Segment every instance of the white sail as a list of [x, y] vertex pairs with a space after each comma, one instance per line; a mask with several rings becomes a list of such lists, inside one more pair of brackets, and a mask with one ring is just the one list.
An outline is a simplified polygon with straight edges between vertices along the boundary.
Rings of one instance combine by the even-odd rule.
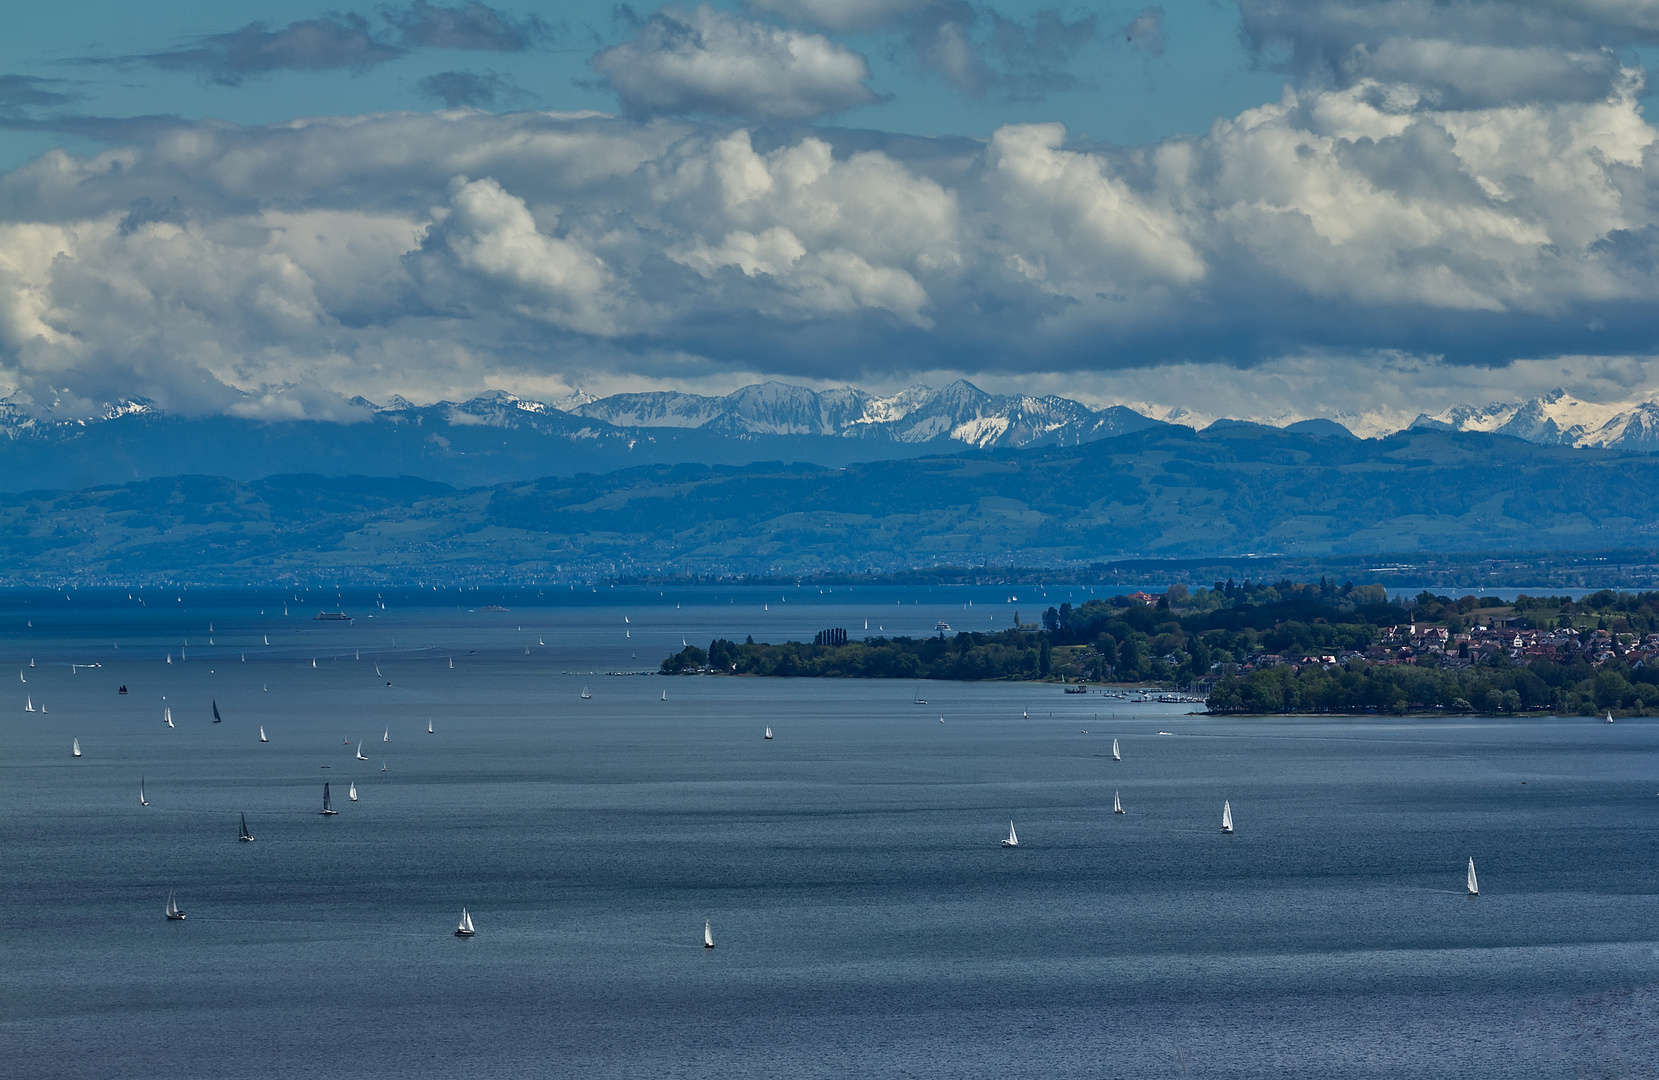
[[1114, 798], [1113, 809], [1114, 813], [1119, 814], [1125, 813], [1122, 807], [1118, 792], [1114, 790]]
[[768, 725], [765, 729], [764, 738], [768, 740], [773, 739], [773, 735], [772, 730]]
[[1614, 720], [1609, 710], [1606, 717], [1606, 723], [1613, 724]]
[[713, 948], [714, 944], [712, 940], [711, 925], [711, 921], [706, 919], [704, 934], [704, 948]]
[[359, 760], [368, 760], [362, 752], [362, 743], [360, 740], [357, 747], [356, 758]]
[[1479, 892], [1475, 868], [1471, 857], [1468, 862], [1466, 886], [1469, 896], [1478, 896]]
[[269, 645], [268, 634], [264, 636], [264, 644], [268, 646]]
[[170, 707], [166, 707], [164, 710], [164, 721], [169, 728], [174, 728], [175, 726], [172, 719]]
[[661, 701], [667, 701], [666, 690], [662, 690]]
[[389, 727], [384, 730], [383, 736], [383, 743], [389, 743]]
[[467, 909], [463, 906], [463, 911], [456, 931], [454, 936], [467, 937], [475, 936], [475, 930]]
[[584, 686], [580, 696], [583, 700], [591, 699], [591, 694], [587, 685]]
[[448, 663], [449, 668], [454, 669], [453, 658], [449, 658]]
[[148, 805], [143, 778], [141, 776], [139, 799], [140, 806], [146, 806]]
[[430, 735], [434, 733], [433, 723], [429, 718], [428, 732]]
[[1230, 807], [1230, 802], [1224, 801], [1224, 806], [1222, 818], [1221, 831], [1225, 833], [1232, 833], [1234, 829]]
[[259, 741], [262, 743], [267, 743], [268, 739], [262, 725], [259, 727], [260, 737]]
[[73, 740], [72, 751], [72, 756], [77, 758], [83, 755], [78, 742], [78, 738]]
[[355, 787], [354, 781], [349, 787], [348, 796], [350, 801], [358, 801], [358, 798]]
[[1118, 740], [1114, 737], [1112, 748], [1112, 756], [1114, 761], [1121, 761], [1121, 754], [1119, 748]]
[[1012, 820], [1010, 822], [1010, 830], [1008, 838], [1002, 841], [1002, 846], [1007, 847], [1013, 847], [1018, 846], [1018, 840]]
[[26, 695], [26, 712], [34, 712], [35, 710], [32, 701], [32, 696]]

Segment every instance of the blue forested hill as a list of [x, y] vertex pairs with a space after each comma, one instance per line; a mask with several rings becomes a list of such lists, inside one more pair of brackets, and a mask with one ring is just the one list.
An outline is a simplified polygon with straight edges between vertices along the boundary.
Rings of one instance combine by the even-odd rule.
[[981, 452], [846, 465], [660, 465], [463, 489], [428, 480], [291, 475], [244, 481], [190, 475], [83, 490], [0, 495], [0, 556], [11, 576], [173, 577], [238, 580], [292, 573], [339, 572], [397, 576], [417, 568], [491, 577], [567, 572], [881, 570], [921, 565], [1014, 561], [1024, 565], [1059, 565], [1135, 556], [1206, 557], [1245, 552], [1312, 554], [1431, 551], [1578, 550], [1653, 546], [1659, 527], [1659, 457], [1642, 453], [1538, 446], [1502, 436], [1418, 430], [1371, 441], [1241, 424], [1201, 432], [1165, 425], [1077, 447]]

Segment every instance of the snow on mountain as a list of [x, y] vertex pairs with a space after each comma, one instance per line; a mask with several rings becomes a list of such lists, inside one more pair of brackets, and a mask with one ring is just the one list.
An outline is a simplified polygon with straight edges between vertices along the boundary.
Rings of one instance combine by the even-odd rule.
[[620, 426], [702, 428], [737, 437], [763, 435], [808, 435], [882, 439], [911, 444], [945, 440], [982, 448], [1077, 443], [1143, 428], [1153, 423], [1134, 411], [1116, 406], [1099, 411], [1065, 398], [991, 395], [961, 379], [940, 390], [918, 385], [884, 398], [851, 387], [821, 391], [775, 382], [750, 385], [722, 398], [669, 392], [621, 394], [599, 399], [570, 410], [574, 413]]
[[1558, 388], [1540, 397], [1518, 403], [1493, 403], [1483, 407], [1458, 405], [1433, 415], [1423, 414], [1411, 423], [1411, 428], [1444, 428], [1461, 431], [1479, 431], [1511, 436], [1539, 444], [1650, 450], [1659, 450], [1659, 402], [1600, 404], [1577, 400]]

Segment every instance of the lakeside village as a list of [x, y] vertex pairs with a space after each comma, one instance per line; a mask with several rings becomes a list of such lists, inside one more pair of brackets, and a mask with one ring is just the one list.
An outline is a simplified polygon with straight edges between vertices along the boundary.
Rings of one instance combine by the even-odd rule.
[[1441, 596], [1427, 592], [1390, 598], [1382, 585], [1218, 582], [1192, 592], [1179, 584], [1156, 596], [1141, 592], [1048, 609], [1039, 622], [996, 632], [961, 632], [921, 638], [873, 637], [851, 641], [840, 628], [821, 631], [812, 643], [711, 642], [707, 650], [692, 645], [662, 661], [662, 673], [963, 680], [994, 679], [1065, 682], [1069, 688], [1150, 687], [1203, 699], [1213, 713], [1513, 713], [1535, 711], [1571, 715], [1643, 715], [1659, 708], [1659, 593], [1598, 592], [1581, 598]]

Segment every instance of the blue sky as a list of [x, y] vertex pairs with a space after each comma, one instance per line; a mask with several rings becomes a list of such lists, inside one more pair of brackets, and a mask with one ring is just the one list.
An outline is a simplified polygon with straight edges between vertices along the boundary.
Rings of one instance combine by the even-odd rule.
[[1599, 401], [1652, 395], [1659, 228], [1645, 67], [1659, 19], [1638, 0], [1261, 0], [1060, 6], [1022, 0], [761, 0], [699, 5], [412, 3], [375, 6], [68, 0], [9, 13], [0, 58], [0, 387], [27, 409], [85, 410], [138, 394], [185, 411], [328, 416], [351, 394], [429, 399], [501, 387], [536, 396], [657, 387], [726, 390], [759, 377], [886, 388], [962, 375], [1000, 391], [1052, 392], [1211, 415], [1409, 418], [1417, 409], [1565, 387]]
[[[161, 53], [259, 22], [272, 31], [348, 9], [307, 3], [122, 3], [105, 0], [67, 0], [11, 12], [0, 48], [0, 72], [56, 81], [46, 89], [73, 97], [73, 109], [105, 116], [164, 114], [262, 125], [301, 116], [433, 108], [438, 102], [420, 87], [423, 79], [455, 70], [507, 76], [526, 96], [500, 99], [495, 107], [613, 111], [617, 97], [597, 81], [589, 60], [599, 46], [626, 39], [630, 27], [616, 4], [591, 0], [502, 6], [510, 18], [539, 17], [551, 32], [520, 53], [426, 48], [364, 69], [269, 72], [231, 87], [189, 70], [161, 70], [142, 62], [102, 65], [87, 61]], [[1078, 85], [1015, 101], [962, 95], [897, 49], [890, 34], [869, 31], [840, 36], [869, 60], [871, 89], [886, 100], [837, 114], [835, 124], [922, 135], [987, 135], [1005, 123], [1059, 120], [1075, 133], [1115, 143], [1146, 143], [1177, 132], [1202, 133], [1217, 116], [1229, 116], [1277, 95], [1285, 77], [1256, 65], [1240, 40], [1237, 8], [1204, 0], [1176, 0], [1161, 4], [1082, 5], [1060, 10], [1072, 20], [1094, 17], [1096, 32], [1065, 68]], [[57, 144], [92, 150], [92, 140], [72, 141], [59, 133], [10, 131], [0, 135], [0, 168], [16, 167]], [[1161, 56], [1150, 55], [1120, 33], [1150, 8], [1161, 10]], [[1027, 19], [1055, 5], [1013, 0], [997, 10], [1014, 19]], [[383, 33], [388, 25], [364, 4], [371, 29]]]

